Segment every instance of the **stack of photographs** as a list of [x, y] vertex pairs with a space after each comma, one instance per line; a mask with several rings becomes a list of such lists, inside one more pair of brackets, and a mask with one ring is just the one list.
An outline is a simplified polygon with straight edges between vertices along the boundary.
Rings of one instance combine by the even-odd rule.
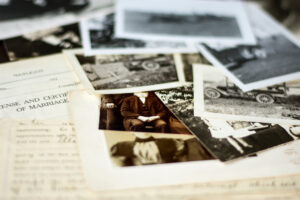
[[[111, 4], [110, 0], [97, 3], [95, 0], [63, 1], [54, 6], [48, 0], [34, 1], [25, 1], [19, 4], [8, 0], [0, 5], [0, 27], [10, 27], [18, 23], [31, 24], [20, 16], [11, 16], [1, 13], [2, 8], [19, 9], [22, 4], [35, 11], [30, 18], [39, 22], [54, 15], [62, 18], [63, 23], [57, 23], [55, 18], [51, 24], [41, 24], [42, 30], [34, 25], [29, 28], [20, 27], [20, 31], [9, 31], [0, 34], [0, 39], [4, 38], [3, 47], [7, 52], [7, 59], [17, 62], [5, 66], [34, 65], [30, 72], [17, 73], [11, 72], [12, 77], [25, 76], [38, 79], [36, 72], [47, 79], [47, 84], [57, 83], [55, 89], [61, 92], [62, 97], [57, 95], [34, 97], [23, 101], [32, 109], [39, 109], [31, 105], [42, 100], [53, 100], [59, 103], [58, 99], [63, 98], [63, 104], [58, 111], [51, 110], [50, 115], [55, 118], [54, 112], [66, 114], [65, 105], [69, 105], [77, 136], [83, 169], [88, 183], [94, 190], [111, 190], [197, 182], [222, 181], [300, 174], [299, 167], [300, 108], [300, 63], [298, 57], [300, 53], [300, 44], [295, 37], [257, 6], [239, 1], [177, 0], [172, 1], [172, 10], [167, 0], [117, 0], [115, 7], [103, 8]], [[33, 80], [29, 89], [38, 90], [47, 85], [37, 85]], [[17, 85], [7, 86], [10, 81], [4, 81], [2, 90], [7, 90]], [[35, 66], [43, 65], [40, 71], [35, 70]], [[46, 66], [56, 64], [56, 68], [52, 69]], [[28, 59], [42, 56], [43, 58]], [[255, 166], [258, 170], [251, 170]]]

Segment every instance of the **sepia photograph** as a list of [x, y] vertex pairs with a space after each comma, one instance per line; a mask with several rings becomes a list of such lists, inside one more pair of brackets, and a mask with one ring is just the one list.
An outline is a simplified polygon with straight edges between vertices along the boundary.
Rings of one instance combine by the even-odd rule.
[[201, 44], [199, 48], [201, 52], [211, 63], [223, 70], [226, 75], [231, 79], [244, 91], [248, 91], [268, 86], [295, 79], [299, 79], [300, 75], [300, 62], [299, 58], [300, 54], [300, 45], [299, 41], [280, 25], [256, 7], [248, 7], [252, 10], [249, 13], [249, 17], [253, 27], [254, 33], [257, 39], [257, 45], [233, 45], [211, 44]]
[[14, 37], [48, 28], [54, 27], [77, 22], [83, 15], [91, 14], [96, 11], [112, 4], [112, 0], [104, 0], [100, 1], [96, 0], [0, 0], [0, 30], [7, 30], [0, 33], [0, 39], [5, 39]]
[[178, 65], [174, 54], [143, 54], [121, 55], [106, 55], [84, 56], [82, 50], [76, 51], [71, 50], [69, 51], [64, 51], [72, 66], [88, 90], [92, 90], [101, 94], [110, 94], [114, 93], [117, 94], [147, 91], [154, 91], [154, 90], [171, 88], [180, 86], [182, 81], [178, 75], [184, 73]]
[[[56, 53], [60, 53], [64, 49], [72, 49], [81, 47], [81, 40], [79, 32], [78, 23], [76, 23], [67, 25], [43, 30], [32, 33], [27, 34], [17, 37], [4, 40], [5, 45], [7, 49], [8, 54], [10, 61], [14, 61], [22, 59], [27, 58], [42, 56]], [[22, 48], [19, 47], [22, 46]]]
[[143, 132], [167, 133], [180, 134], [185, 134], [192, 135], [189, 131], [164, 105], [154, 92], [135, 92], [137, 93], [118, 94], [104, 95], [100, 95], [101, 104], [100, 109], [99, 129], [104, 130], [126, 131]]
[[80, 27], [83, 39], [83, 42], [85, 51], [85, 55], [90, 56], [100, 54], [112, 54], [116, 53], [120, 54], [149, 53], [163, 53], [186, 52], [197, 52], [195, 46], [190, 43], [185, 42], [159, 41], [150, 41], [129, 39], [117, 38], [114, 33], [115, 23], [114, 12], [111, 10], [104, 14], [99, 15], [86, 19], [82, 20]]
[[116, 6], [117, 13], [116, 18], [116, 35], [119, 37], [128, 38], [151, 39], [161, 39], [173, 41], [175, 40], [199, 42], [222, 42], [240, 44], [255, 44], [255, 39], [253, 35], [245, 12], [243, 12], [244, 8], [242, 3], [237, 1], [228, 1], [224, 2], [218, 1], [194, 1], [190, 0], [186, 1], [172, 1], [172, 11], [169, 10], [170, 4], [168, 0], [161, 1], [157, 0], [153, 1], [147, 0], [142, 1], [134, 0], [118, 0]]
[[156, 94], [173, 114], [196, 136], [206, 149], [214, 156], [222, 161], [228, 161], [239, 158], [252, 155], [258, 152], [292, 141], [300, 137], [299, 126], [295, 125], [283, 125], [235, 120], [231, 120], [216, 118], [210, 118], [194, 116], [194, 103], [193, 86], [186, 86], [184, 87], [159, 91], [155, 92]]
[[199, 116], [216, 117], [222, 117], [228, 119], [237, 120], [237, 119], [241, 120], [276, 123], [291, 124], [300, 124], [300, 80], [278, 84], [264, 88], [247, 92], [244, 92], [226, 77], [220, 69], [207, 66], [196, 65], [194, 68], [196, 74], [195, 81], [195, 115]]
[[113, 164], [118, 167], [124, 167], [135, 166], [150, 165], [170, 163], [187, 162], [192, 161], [210, 160], [214, 158], [203, 148], [198, 140], [194, 136], [190, 135], [167, 134], [135, 132], [131, 132], [105, 131], [105, 137], [108, 150], [110, 154], [110, 157]]

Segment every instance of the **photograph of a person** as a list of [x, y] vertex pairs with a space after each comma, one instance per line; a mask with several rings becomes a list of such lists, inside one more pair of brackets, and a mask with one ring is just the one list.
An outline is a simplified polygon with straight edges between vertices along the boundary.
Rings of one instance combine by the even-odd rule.
[[[56, 27], [35, 32], [27, 34], [17, 37], [4, 40], [5, 45], [7, 49], [10, 61], [14, 61], [26, 58], [42, 56], [56, 53], [60, 53], [64, 49], [72, 49], [81, 47], [81, 40], [79, 32], [78, 23], [66, 25], [64, 26]], [[22, 48], [19, 47], [22, 46]]]
[[198, 74], [194, 83], [196, 88], [195, 93], [195, 115], [211, 117], [221, 117], [234, 120], [250, 120], [260, 122], [298, 124], [300, 124], [300, 80], [279, 84], [247, 92], [244, 92], [227, 78], [218, 68], [212, 68], [208, 66], [203, 66], [199, 65], [194, 68], [194, 73]]
[[120, 167], [148, 165], [193, 161], [210, 160], [214, 158], [203, 148], [199, 142], [194, 136], [188, 135], [166, 134], [153, 133], [135, 132], [117, 132], [114, 131], [110, 132], [105, 132], [105, 136], [108, 150], [109, 150], [111, 158], [113, 165]]
[[300, 43], [295, 37], [284, 28], [264, 13], [257, 7], [250, 7], [249, 17], [257, 40], [257, 45], [233, 45], [211, 44], [203, 44], [199, 46], [200, 50], [207, 59], [213, 64], [223, 70], [229, 78], [233, 80], [235, 84], [245, 91], [248, 91], [296, 79], [300, 77], [300, 60], [298, 59], [300, 55]]
[[297, 131], [299, 127], [294, 125], [283, 125], [267, 123], [260, 123], [237, 120], [230, 120], [219, 118], [210, 118], [194, 116], [194, 103], [193, 86], [185, 86], [185, 87], [159, 91], [155, 92], [162, 101], [175, 116], [188, 127], [188, 128], [199, 140], [206, 149], [214, 156], [222, 161], [228, 161], [255, 154], [260, 151], [274, 147], [278, 145], [293, 141], [299, 138], [299, 134], [292, 133]]
[[100, 118], [99, 125], [99, 129], [104, 130], [129, 131], [138, 132], [166, 133], [181, 134], [191, 135], [190, 131], [168, 110], [157, 96], [152, 92], [137, 92], [135, 93], [124, 94], [102, 95], [101, 97]]
[[195, 52], [197, 51], [195, 47], [185, 42], [157, 41], [150, 41], [129, 39], [117, 38], [114, 32], [115, 23], [114, 18], [114, 13], [112, 9], [111, 11], [99, 16], [86, 19], [81, 22], [81, 30], [85, 51], [85, 55], [89, 56], [93, 55], [102, 54], [111, 54], [115, 52], [126, 54], [143, 53], [158, 53], [191, 52]]
[[169, 9], [170, 5], [169, 1], [163, 0], [164, 1], [152, 0], [140, 1], [136, 0], [132, 1], [126, 0], [118, 0], [116, 6], [117, 13], [116, 18], [116, 35], [119, 37], [145, 39], [161, 39], [173, 41], [215, 42], [227, 42], [249, 44], [254, 44], [255, 40], [251, 31], [247, 16], [243, 11], [244, 8], [240, 1], [229, 1], [225, 2], [212, 0], [192, 1], [185, 2], [178, 0], [172, 1], [172, 10]]
[[81, 53], [76, 53], [79, 51], [71, 51], [73, 50], [64, 52], [78, 76], [84, 81], [86, 88], [100, 94], [112, 94], [145, 91], [153, 91], [161, 89], [171, 88], [180, 86], [182, 81], [179, 75], [183, 73], [182, 69], [178, 63], [181, 60], [175, 59], [176, 54], [149, 54], [111, 55], [107, 55], [85, 56]]

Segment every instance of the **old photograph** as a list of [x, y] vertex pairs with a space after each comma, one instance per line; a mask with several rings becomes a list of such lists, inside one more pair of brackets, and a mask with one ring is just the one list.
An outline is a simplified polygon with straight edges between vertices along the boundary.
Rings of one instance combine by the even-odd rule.
[[247, 92], [244, 92], [232, 82], [217, 68], [213, 68], [206, 66], [200, 65], [194, 67], [194, 71], [198, 76], [195, 77], [195, 115], [201, 116], [203, 115], [211, 117], [222, 117], [228, 119], [241, 119], [249, 121], [267, 122], [291, 124], [300, 124], [300, 80], [278, 84], [264, 88]]
[[250, 28], [247, 16], [244, 12], [244, 8], [242, 3], [237, 1], [228, 1], [224, 2], [220, 1], [197, 1], [189, 0], [188, 2], [178, 0], [172, 1], [172, 11], [169, 10], [170, 5], [169, 1], [149, 0], [145, 0], [141, 1], [137, 0], [118, 0], [116, 6], [117, 13], [116, 18], [116, 36], [126, 38], [150, 39], [154, 40], [161, 39], [173, 41], [213, 42], [223, 42], [250, 44], [255, 44], [255, 39]]
[[210, 44], [203, 44], [198, 47], [203, 54], [210, 62], [224, 71], [243, 91], [247, 91], [264, 87], [295, 79], [299, 79], [300, 75], [300, 62], [299, 58], [300, 54], [300, 45], [299, 41], [280, 25], [272, 19], [258, 7], [249, 7], [250, 10], [249, 15], [250, 21], [253, 27], [255, 36], [257, 37], [257, 45], [232, 45]]
[[129, 132], [105, 131], [105, 137], [107, 146], [110, 156], [113, 165], [120, 167], [137, 166], [148, 165], [194, 161], [209, 160], [213, 159], [211, 155], [203, 148], [198, 140], [194, 136], [188, 135], [166, 134], [158, 134], [138, 132]]
[[157, 95], [173, 114], [188, 127], [188, 128], [199, 140], [210, 153], [222, 161], [227, 161], [254, 154], [260, 151], [288, 142], [293, 141], [299, 137], [299, 126], [295, 125], [282, 125], [267, 123], [251, 122], [238, 120], [234, 121], [232, 120], [218, 119], [194, 116], [194, 103], [193, 86], [186, 86], [184, 87], [155, 92]]
[[96, 0], [5, 0], [0, 1], [0, 29], [6, 31], [1, 31], [0, 35], [0, 39], [5, 39], [22, 35], [28, 33], [33, 32], [44, 29], [63, 25], [77, 22], [80, 19], [85, 15], [89, 15], [98, 10], [111, 5], [113, 1], [109, 0], [104, 0], [100, 1]]
[[106, 13], [89, 18], [82, 21], [80, 26], [83, 39], [85, 54], [88, 56], [100, 54], [112, 54], [116, 53], [120, 54], [149, 53], [163, 53], [186, 52], [197, 52], [196, 47], [192, 44], [187, 42], [157, 41], [140, 40], [128, 39], [124, 39], [115, 37], [114, 28], [115, 28], [114, 13], [112, 9]]
[[190, 53], [188, 54], [180, 54], [181, 56], [183, 69], [185, 82], [192, 83], [193, 83], [193, 65], [196, 64], [203, 64], [210, 65], [210, 64], [207, 60], [202, 54], [198, 53]]
[[[299, 172], [299, 157], [296, 153], [299, 148], [300, 139], [256, 155], [245, 158], [241, 161], [222, 163], [218, 160], [213, 160], [209, 159], [199, 160], [197, 155], [203, 155], [202, 150], [197, 147], [192, 147], [198, 151], [193, 153], [191, 146], [194, 142], [188, 139], [191, 135], [134, 132], [129, 135], [124, 131], [114, 134], [112, 130], [99, 130], [99, 109], [101, 104], [99, 95], [87, 92], [86, 90], [71, 91], [69, 98], [71, 106], [72, 115], [76, 131], [80, 154], [82, 159], [82, 168], [87, 181], [91, 188], [98, 191], [135, 188], [168, 185], [175, 185], [199, 182], [205, 183], [215, 181], [239, 180], [245, 178], [265, 177], [280, 173], [282, 176]], [[236, 149], [238, 143], [240, 150], [244, 150], [246, 155], [249, 151], [250, 147], [244, 147], [243, 139], [250, 146], [256, 147], [255, 135], [259, 137], [260, 146], [268, 146], [295, 138], [300, 128], [296, 126], [286, 127], [295, 135], [287, 136], [283, 130], [275, 125], [270, 130], [276, 129], [276, 133], [273, 132], [263, 131], [263, 125], [260, 126], [260, 134], [255, 134], [251, 136], [238, 135], [242, 140], [234, 138], [229, 139], [234, 143], [236, 147], [232, 146], [227, 139], [217, 138], [212, 138], [207, 125], [198, 117], [193, 117], [192, 101], [185, 104], [180, 104], [179, 99], [190, 101], [193, 99], [193, 92], [191, 87], [181, 91], [179, 87], [168, 93], [169, 89], [161, 92], [161, 97], [165, 97], [167, 106], [171, 104], [184, 105], [177, 108], [173, 106], [173, 113], [177, 110], [176, 115], [193, 131], [195, 135], [203, 137], [204, 145], [209, 146], [214, 150], [218, 150], [218, 155], [223, 155], [224, 160], [228, 160], [231, 154], [237, 155], [230, 158], [234, 159], [241, 155], [239, 150]], [[240, 124], [229, 121], [228, 125], [238, 129], [249, 125], [242, 123]], [[158, 140], [161, 135], [168, 140]], [[182, 139], [178, 141], [169, 140], [171, 138]], [[184, 150], [185, 154], [181, 150], [184, 142]], [[180, 162], [187, 159], [190, 162]], [[131, 167], [118, 167], [120, 166], [133, 166]], [[123, 180], [135, 180], [128, 182]], [[165, 164], [155, 164], [159, 162]], [[256, 170], [252, 170], [254, 165]], [[277, 138], [278, 134], [282, 137]], [[117, 162], [115, 165], [112, 160]], [[219, 135], [224, 134], [219, 132]]]
[[[17, 37], [8, 39], [4, 41], [8, 54], [10, 61], [20, 60], [21, 59], [42, 56], [56, 53], [60, 53], [64, 49], [72, 49], [81, 47], [81, 39], [80, 37], [78, 23], [76, 23], [67, 25], [43, 30], [32, 33], [27, 34]], [[22, 46], [22, 48], [19, 47]]]
[[100, 117], [99, 124], [99, 129], [104, 130], [128, 131], [143, 132], [170, 133], [177, 134], [183, 134], [192, 135], [189, 131], [165, 106], [161, 101], [155, 94], [154, 92], [135, 92], [137, 93], [119, 94], [105, 95], [101, 95]]
[[178, 65], [174, 54], [143, 54], [121, 55], [107, 55], [85, 56], [81, 53], [76, 53], [81, 51], [74, 51], [65, 51], [65, 53], [72, 66], [80, 78], [84, 83], [87, 89], [103, 94], [121, 93], [129, 93], [147, 91], [177, 87], [181, 85], [181, 81], [178, 74], [183, 74], [182, 69]]

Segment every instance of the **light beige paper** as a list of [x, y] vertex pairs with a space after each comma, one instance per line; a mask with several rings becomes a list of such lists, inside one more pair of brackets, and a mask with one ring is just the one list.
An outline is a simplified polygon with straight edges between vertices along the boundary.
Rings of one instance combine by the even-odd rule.
[[106, 146], [105, 138], [103, 132], [98, 130], [100, 98], [98, 96], [89, 94], [83, 91], [73, 91], [70, 96], [70, 103], [72, 107], [72, 114], [75, 125], [85, 177], [90, 187], [95, 190], [110, 190], [136, 188], [167, 185], [171, 185], [193, 183], [197, 182], [200, 183], [218, 181], [239, 180], [244, 179], [296, 174], [300, 174], [300, 167], [299, 158], [300, 153], [299, 140], [262, 153], [255, 157], [251, 157], [241, 160], [229, 163], [222, 163], [215, 160], [168, 164], [142, 166], [121, 168], [112, 166]]
[[1, 154], [0, 161], [0, 199], [7, 200], [36, 200], [40, 199], [55, 200], [61, 199], [68, 200], [80, 199], [84, 200], [109, 199], [113, 200], [128, 199], [209, 199], [241, 199], [279, 199], [279, 197], [284, 197], [284, 199], [296, 199], [299, 197], [300, 181], [300, 176], [251, 180], [185, 185], [144, 189], [123, 191], [105, 192], [98, 193], [89, 191], [86, 186], [81, 167], [74, 130], [72, 125], [67, 121], [22, 121], [0, 120], [1, 124], [0, 135]]
[[82, 88], [81, 84], [75, 73], [70, 68], [62, 54], [53, 55], [0, 65], [0, 117], [4, 118], [25, 119], [69, 119], [69, 110], [67, 104], [67, 92], [71, 90]]

